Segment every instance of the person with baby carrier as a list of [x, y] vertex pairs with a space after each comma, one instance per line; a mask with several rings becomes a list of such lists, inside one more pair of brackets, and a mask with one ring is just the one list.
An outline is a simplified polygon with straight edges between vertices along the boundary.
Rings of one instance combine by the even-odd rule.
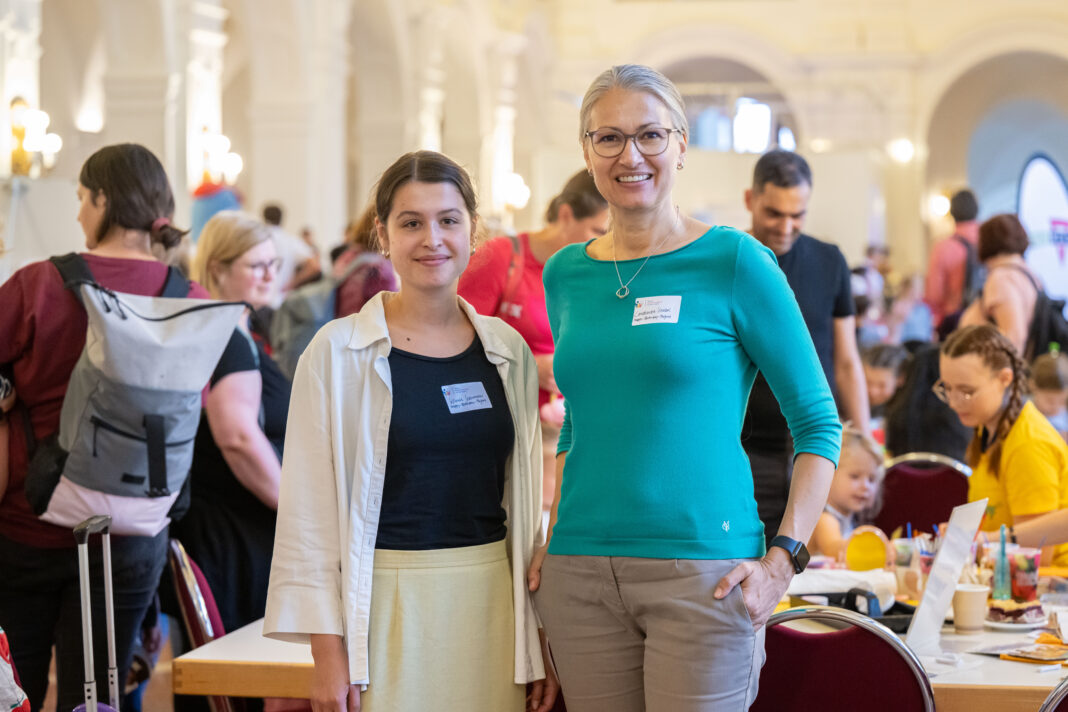
[[[201, 392], [240, 314], [241, 304], [214, 309], [215, 303], [178, 298], [207, 299], [209, 293], [153, 257], [153, 248], [174, 249], [185, 233], [171, 224], [175, 203], [163, 166], [151, 152], [138, 144], [109, 145], [90, 156], [81, 169], [77, 194], [80, 205], [77, 217], [85, 236], [87, 251], [26, 265], [0, 287], [0, 365], [12, 371], [17, 402], [9, 417], [9, 484], [0, 502], [0, 620], [8, 636], [15, 665], [33, 709], [40, 709], [48, 686], [49, 665], [55, 645], [58, 709], [70, 709], [83, 700], [83, 659], [76, 545], [69, 522], [80, 506], [105, 507], [113, 518], [112, 565], [119, 679], [125, 679], [134, 637], [153, 598], [166, 557], [168, 513], [187, 476], [188, 462], [180, 443], [186, 409], [192, 408], [195, 434]], [[93, 619], [104, 620], [99, 547], [90, 547]], [[97, 625], [94, 643], [97, 679], [108, 679], [104, 625]], [[182, 354], [181, 367], [150, 362], [160, 356], [150, 349], [154, 341]], [[27, 480], [32, 458], [37, 498], [36, 512], [27, 498]]]

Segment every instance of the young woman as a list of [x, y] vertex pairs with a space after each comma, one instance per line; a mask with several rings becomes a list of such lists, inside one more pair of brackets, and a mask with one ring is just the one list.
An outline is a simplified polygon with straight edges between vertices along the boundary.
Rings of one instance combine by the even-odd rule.
[[518, 256], [511, 237], [498, 237], [479, 247], [459, 282], [458, 293], [482, 314], [499, 317], [520, 333], [534, 354], [539, 373], [539, 404], [542, 408], [543, 458], [543, 508], [548, 511], [556, 488], [554, 475], [556, 448], [563, 411], [553, 374], [553, 341], [545, 305], [545, 294], [542, 277], [545, 261], [566, 245], [585, 242], [605, 234], [608, 228], [608, 208], [593, 179], [585, 170], [570, 177], [559, 195], [553, 198], [546, 211], [546, 226], [536, 232], [519, 234], [515, 239], [519, 249]]
[[[592, 83], [581, 106], [580, 133], [586, 164], [611, 211], [611, 232], [590, 242], [565, 247], [547, 262], [544, 275], [548, 312], [556, 344], [554, 370], [568, 409], [558, 447], [556, 492], [548, 551], [538, 550], [529, 579], [553, 650], [569, 712], [700, 712], [747, 709], [754, 699], [763, 655], [763, 625], [807, 556], [803, 551], [823, 507], [839, 452], [841, 427], [829, 388], [795, 298], [772, 252], [751, 236], [730, 228], [714, 228], [682, 215], [671, 194], [684, 164], [688, 131], [681, 95], [667, 78], [646, 66], [624, 65], [607, 70]], [[797, 452], [790, 495], [779, 535], [768, 552], [754, 497], [752, 474], [740, 441], [745, 406], [758, 369], [765, 374], [791, 427]]]
[[964, 310], [960, 322], [961, 326], [989, 323], [997, 327], [1006, 337], [1018, 353], [1027, 358], [1031, 358], [1034, 345], [1028, 343], [1028, 335], [1034, 313], [1040, 282], [1023, 258], [1029, 244], [1028, 234], [1015, 214], [999, 214], [984, 222], [979, 228], [978, 255], [988, 273], [978, 298]]
[[[0, 287], [0, 365], [11, 364], [19, 404], [9, 421], [10, 483], [0, 505], [0, 623], [8, 634], [15, 663], [33, 709], [41, 709], [48, 683], [49, 664], [55, 644], [59, 709], [69, 709], [83, 701], [82, 638], [77, 554], [71, 530], [37, 520], [24, 495], [28, 445], [22, 412], [27, 412], [37, 442], [58, 431], [61, 408], [72, 370], [85, 344], [87, 315], [72, 293], [66, 290], [55, 266], [45, 260], [25, 266]], [[157, 158], [141, 145], [123, 144], [106, 147], [91, 155], [82, 167], [77, 192], [79, 203], [78, 220], [85, 235], [87, 252], [81, 254], [97, 282], [108, 289], [142, 295], [160, 295], [169, 269], [152, 256], [152, 246], [174, 249], [184, 233], [170, 224], [175, 205], [166, 174]], [[119, 680], [125, 680], [135, 634], [155, 593], [166, 558], [167, 528], [154, 537], [112, 537], [115, 620]], [[99, 625], [95, 651], [96, 679], [107, 681], [107, 657], [103, 625]], [[103, 621], [102, 582], [94, 577], [94, 620]], [[207, 299], [209, 293], [194, 283], [188, 296]], [[100, 561], [94, 558], [92, 568], [99, 577]]]
[[457, 281], [469, 258], [477, 218], [475, 192], [465, 171], [441, 153], [421, 151], [403, 156], [380, 177], [375, 200], [377, 232], [400, 278], [400, 292], [378, 294], [357, 314], [333, 321], [317, 334], [297, 366], [289, 420], [265, 630], [270, 637], [310, 642], [315, 665], [311, 702], [316, 712], [418, 710], [523, 710], [524, 683], [535, 682], [529, 709], [549, 710], [555, 697], [554, 684], [547, 684], [535, 615], [525, 584], [525, 571], [540, 535], [540, 437], [537, 410], [537, 367], [519, 334], [498, 319], [481, 316], [456, 294]]
[[[1003, 525], [1017, 525], [1068, 505], [1068, 446], [1049, 422], [1025, 396], [1028, 389], [1027, 367], [1008, 338], [991, 325], [975, 325], [962, 328], [953, 333], [941, 347], [940, 360], [941, 379], [934, 386], [935, 393], [956, 412], [961, 422], [975, 431], [965, 458], [974, 471], [969, 480], [969, 501], [988, 498], [984, 530], [995, 532]], [[1043, 559], [1056, 565], [1068, 565], [1068, 545], [1044, 548]]]
[[[186, 516], [172, 527], [173, 536], [182, 541], [192, 559], [201, 567], [216, 600], [225, 629], [229, 632], [264, 616], [274, 534], [283, 445], [291, 385], [261, 345], [251, 337], [247, 312], [231, 338], [213, 374], [196, 440], [191, 475], [191, 506]], [[201, 232], [193, 265], [193, 277], [207, 287], [213, 298], [230, 301], [245, 301], [256, 309], [269, 304], [279, 263], [276, 249], [267, 226], [247, 214], [224, 210], [210, 219]]]

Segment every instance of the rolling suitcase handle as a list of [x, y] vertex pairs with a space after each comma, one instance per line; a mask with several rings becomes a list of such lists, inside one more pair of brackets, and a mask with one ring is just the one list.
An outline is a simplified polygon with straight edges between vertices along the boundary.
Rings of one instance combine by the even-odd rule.
[[[78, 548], [82, 614], [83, 642], [85, 669], [85, 711], [90, 712], [104, 712], [111, 710], [118, 712], [119, 708], [112, 573], [109, 529], [112, 519], [108, 516], [101, 515], [88, 518], [73, 529]], [[96, 533], [102, 534], [102, 551], [108, 651], [108, 689], [110, 706], [98, 705], [93, 655], [89, 571], [88, 544], [89, 535]]]

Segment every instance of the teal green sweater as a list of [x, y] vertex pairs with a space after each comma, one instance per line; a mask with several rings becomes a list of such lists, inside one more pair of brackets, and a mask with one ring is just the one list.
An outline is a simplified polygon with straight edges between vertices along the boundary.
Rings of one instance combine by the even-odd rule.
[[[654, 558], [713, 559], [756, 557], [764, 554], [763, 526], [757, 515], [750, 467], [739, 438], [747, 401], [757, 370], [765, 375], [791, 428], [797, 453], [812, 453], [837, 462], [842, 432], [831, 393], [793, 293], [772, 252], [746, 233], [719, 226], [681, 249], [652, 257], [630, 285], [628, 298], [616, 297], [619, 282], [612, 262], [591, 259], [584, 244], [567, 246], [549, 260], [544, 269], [547, 309], [555, 342], [554, 373], [565, 400], [566, 416], [557, 451], [567, 453], [558, 513], [549, 551], [554, 554], [628, 556]], [[680, 296], [677, 323], [666, 323], [673, 315], [669, 299], [660, 302], [669, 307], [645, 323], [633, 326], [639, 301], [648, 320], [650, 297]], [[639, 268], [642, 260], [625, 260], [618, 264], [624, 282]]]

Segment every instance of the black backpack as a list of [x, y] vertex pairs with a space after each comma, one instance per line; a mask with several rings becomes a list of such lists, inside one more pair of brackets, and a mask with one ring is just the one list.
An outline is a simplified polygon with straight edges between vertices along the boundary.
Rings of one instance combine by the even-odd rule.
[[1019, 265], [1010, 264], [1003, 266], [1012, 268], [1024, 274], [1036, 291], [1036, 300], [1025, 347], [1024, 359], [1029, 362], [1035, 358], [1048, 352], [1052, 343], [1064, 345], [1068, 343], [1068, 323], [1064, 316], [1065, 300], [1051, 298], [1041, 287], [1028, 270]]
[[959, 235], [954, 235], [953, 239], [963, 246], [966, 251], [964, 282], [962, 294], [962, 309], [972, 302], [981, 292], [987, 273], [986, 268], [978, 258], [977, 249], [971, 242]]

